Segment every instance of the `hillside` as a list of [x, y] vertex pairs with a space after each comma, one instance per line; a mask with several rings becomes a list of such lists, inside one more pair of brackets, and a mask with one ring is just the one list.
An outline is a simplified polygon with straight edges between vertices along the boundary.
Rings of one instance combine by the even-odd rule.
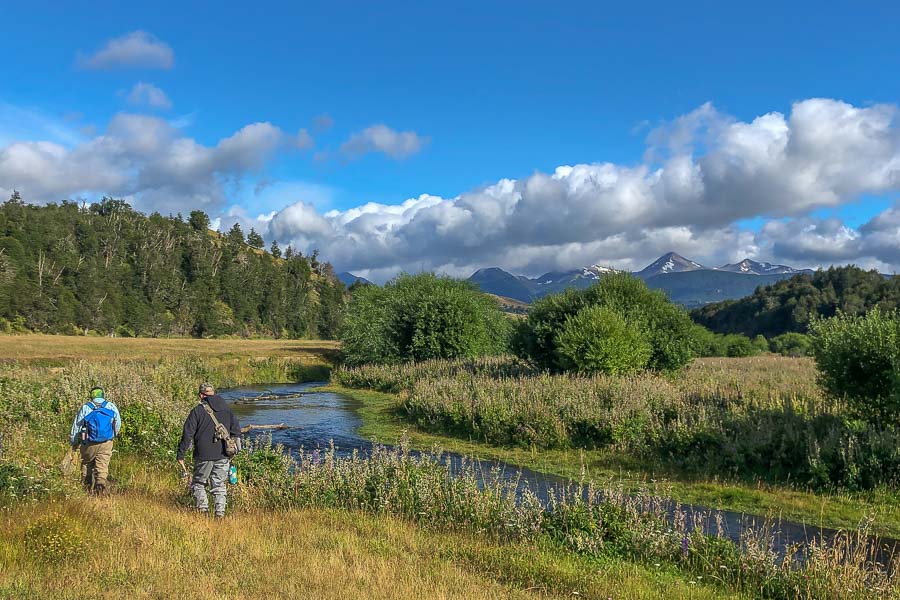
[[788, 332], [805, 332], [810, 321], [814, 316], [829, 317], [840, 311], [853, 315], [860, 314], [876, 306], [889, 310], [900, 306], [900, 279], [887, 277], [875, 271], [865, 271], [852, 265], [799, 275], [761, 287], [745, 298], [706, 305], [693, 311], [692, 316], [695, 321], [717, 332], [724, 333], [740, 333], [750, 336], [761, 334], [769, 337]]
[[39, 206], [27, 204], [16, 195], [0, 206], [0, 329], [72, 334], [83, 333], [153, 336], [265, 335], [288, 337], [334, 337], [345, 298], [344, 286], [334, 276], [330, 265], [273, 244], [272, 252], [262, 251], [262, 239], [252, 230], [247, 240], [237, 224], [224, 236], [208, 230], [209, 218], [201, 211], [193, 211], [187, 221], [178, 216], [145, 215], [132, 209], [126, 202], [109, 199], [88, 206], [69, 202]]

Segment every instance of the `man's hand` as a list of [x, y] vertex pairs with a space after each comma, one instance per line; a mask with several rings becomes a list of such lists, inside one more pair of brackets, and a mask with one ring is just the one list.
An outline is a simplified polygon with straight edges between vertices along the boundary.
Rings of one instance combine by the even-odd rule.
[[183, 474], [187, 474], [187, 472], [188, 472], [186, 468], [185, 461], [182, 459], [178, 459], [178, 462], [182, 469]]

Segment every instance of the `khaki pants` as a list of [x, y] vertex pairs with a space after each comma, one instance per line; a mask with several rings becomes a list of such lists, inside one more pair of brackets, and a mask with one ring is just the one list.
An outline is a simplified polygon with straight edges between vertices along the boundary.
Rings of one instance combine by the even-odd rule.
[[113, 445], [113, 440], [104, 442], [81, 444], [81, 473], [84, 484], [89, 490], [99, 493], [105, 492], [108, 484], [108, 475]]

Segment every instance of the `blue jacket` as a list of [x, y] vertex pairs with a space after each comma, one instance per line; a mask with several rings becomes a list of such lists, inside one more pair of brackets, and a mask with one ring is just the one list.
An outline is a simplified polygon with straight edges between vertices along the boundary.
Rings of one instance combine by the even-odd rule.
[[[98, 398], [85, 403], [79, 411], [76, 416], [71, 429], [70, 442], [73, 445], [80, 442], [81, 431], [83, 427], [85, 417], [93, 410], [95, 406], [99, 407], [104, 402], [104, 398]], [[116, 405], [110, 401], [106, 401], [107, 408], [111, 410], [115, 415], [113, 424], [115, 436], [118, 436], [121, 428], [121, 418], [120, 413]]]

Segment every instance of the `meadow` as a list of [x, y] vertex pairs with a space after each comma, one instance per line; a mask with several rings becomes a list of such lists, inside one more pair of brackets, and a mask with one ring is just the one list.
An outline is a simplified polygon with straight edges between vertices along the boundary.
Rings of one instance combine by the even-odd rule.
[[[493, 598], [497, 597], [678, 598], [747, 597], [733, 587], [709, 582], [670, 561], [635, 561], [623, 553], [594, 554], [571, 551], [560, 538], [544, 534], [499, 533], [507, 524], [486, 520], [494, 532], [421, 518], [430, 515], [394, 510], [395, 502], [377, 506], [359, 497], [362, 472], [383, 473], [397, 460], [390, 456], [354, 465], [330, 463], [336, 470], [300, 469], [319, 486], [303, 488], [279, 450], [265, 447], [241, 456], [242, 482], [233, 488], [230, 514], [222, 525], [197, 517], [190, 509], [172, 457], [182, 418], [193, 403], [197, 381], [210, 380], [221, 386], [321, 378], [332, 348], [317, 343], [168, 340], [75, 339], [51, 336], [13, 336], [0, 340], [0, 485], [0, 597], [22, 598], [45, 597], [244, 597]], [[124, 424], [112, 464], [113, 493], [101, 498], [86, 496], [76, 481], [61, 472], [70, 420], [90, 386], [101, 382], [122, 410]], [[456, 505], [462, 510], [490, 507], [494, 496], [471, 493]], [[410, 476], [439, 473], [434, 466], [404, 463]], [[438, 489], [424, 487], [422, 500]]]

